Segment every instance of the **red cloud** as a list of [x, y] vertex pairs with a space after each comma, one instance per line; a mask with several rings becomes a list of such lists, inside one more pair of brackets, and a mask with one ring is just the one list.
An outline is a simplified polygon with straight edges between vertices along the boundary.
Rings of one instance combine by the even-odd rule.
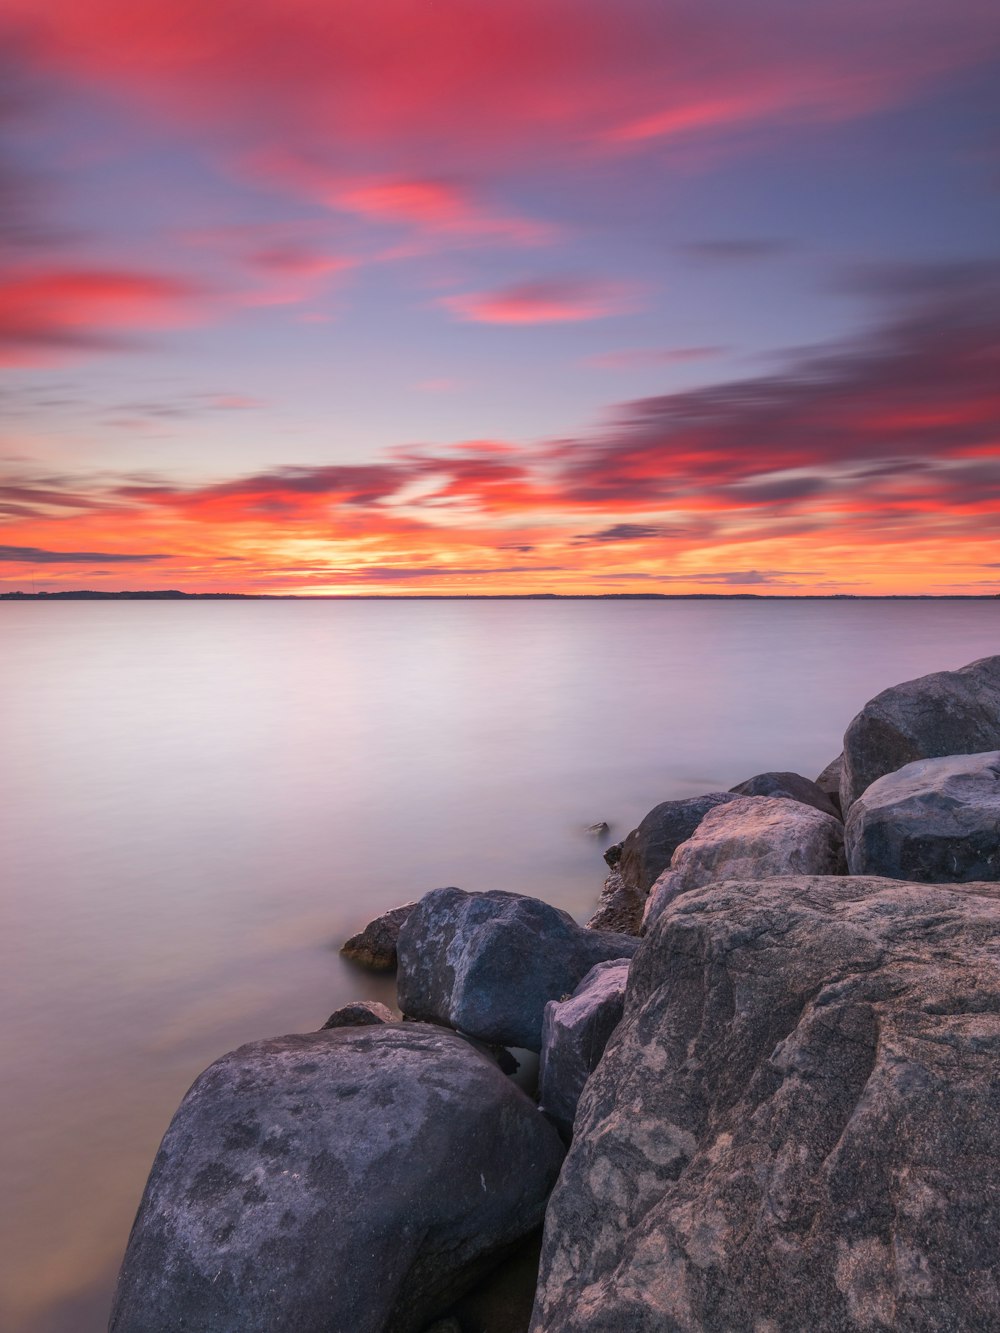
[[170, 328], [186, 322], [193, 316], [189, 301], [200, 292], [193, 284], [171, 276], [103, 269], [31, 270], [11, 272], [0, 284], [0, 364], [14, 365], [44, 362], [59, 354], [118, 345], [117, 331]]
[[635, 288], [618, 283], [555, 278], [522, 283], [492, 292], [458, 294], [442, 298], [438, 303], [462, 320], [474, 322], [508, 324], [530, 324], [592, 320], [632, 312], [637, 306]]

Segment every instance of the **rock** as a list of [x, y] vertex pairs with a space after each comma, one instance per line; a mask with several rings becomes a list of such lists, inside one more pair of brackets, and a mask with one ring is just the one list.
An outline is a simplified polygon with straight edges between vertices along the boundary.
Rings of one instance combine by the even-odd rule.
[[639, 935], [647, 897], [639, 890], [626, 884], [619, 872], [613, 868], [605, 881], [597, 910], [585, 924], [585, 928], [595, 930], [607, 930], [632, 935]]
[[870, 700], [849, 725], [844, 739], [844, 761], [840, 798], [845, 816], [856, 799], [877, 779], [918, 759], [987, 752], [1000, 748], [1000, 655], [981, 659], [958, 670], [938, 672], [891, 687]]
[[565, 1138], [570, 1136], [579, 1096], [602, 1055], [608, 1040], [621, 1018], [630, 963], [628, 959], [599, 963], [589, 971], [568, 1000], [548, 1002], [544, 1010], [540, 1071], [540, 1106], [555, 1122]]
[[[620, 853], [616, 862], [607, 861], [617, 868], [626, 884], [646, 895], [658, 877], [669, 865], [676, 847], [691, 837], [707, 812], [720, 804], [736, 799], [731, 792], [714, 792], [697, 797], [663, 802], [647, 813], [639, 824], [620, 845]], [[606, 861], [614, 848], [605, 853]]]
[[356, 1001], [340, 1008], [331, 1015], [320, 1030], [326, 1030], [339, 1027], [372, 1025], [397, 1022], [391, 1010], [383, 1004], [373, 1001]]
[[780, 797], [793, 800], [820, 810], [840, 820], [839, 804], [834, 804], [829, 795], [819, 785], [800, 775], [792, 772], [767, 772], [753, 777], [729, 789], [736, 795]]
[[406, 922], [399, 936], [398, 1003], [403, 1012], [414, 1018], [447, 1024], [485, 1041], [539, 1051], [544, 1004], [571, 994], [587, 972], [598, 962], [632, 956], [639, 942], [624, 934], [587, 930], [562, 911], [531, 897], [499, 891], [471, 895], [456, 888], [442, 888], [424, 895]]
[[971, 1333], [996, 1328], [1000, 1297], [996, 1242], [1000, 1220], [1000, 967], [1000, 890], [996, 885], [932, 887], [871, 878], [806, 878], [727, 883], [684, 895], [661, 915], [633, 961], [624, 1015], [579, 1102], [572, 1145], [547, 1213], [533, 1333], [802, 1333]]
[[614, 868], [618, 866], [621, 858], [624, 842], [619, 842], [608, 847], [603, 854], [604, 859], [610, 868]]
[[219, 1060], [200, 1076], [178, 1109], [157, 1155], [129, 1242], [114, 1301], [110, 1333], [163, 1333], [183, 1329], [239, 1333], [327, 1333], [334, 1328], [359, 1333], [419, 1333], [538, 1223], [564, 1151], [556, 1132], [532, 1103], [488, 1060], [451, 1032], [423, 1025], [393, 1024], [284, 1037], [243, 1047]]
[[825, 767], [815, 780], [816, 785], [835, 801], [839, 810], [840, 798], [839, 794], [842, 774], [844, 756], [842, 752]]
[[644, 931], [675, 897], [708, 884], [731, 879], [761, 879], [785, 875], [836, 875], [845, 874], [844, 827], [838, 818], [782, 797], [739, 797], [707, 814], [695, 834], [675, 852], [670, 869], [659, 878], [648, 898]]
[[399, 932], [416, 902], [409, 902], [388, 911], [371, 921], [362, 931], [348, 939], [341, 947], [340, 952], [353, 961], [371, 970], [378, 971], [394, 971], [397, 965], [397, 943]]
[[873, 782], [855, 802], [850, 810], [845, 839], [848, 866], [851, 874], [876, 874], [900, 879], [932, 883], [1000, 880], [1000, 751], [918, 760]]
[[541, 1243], [541, 1228], [520, 1245], [517, 1250], [456, 1304], [452, 1312], [460, 1333], [527, 1333], [536, 1289]]
[[600, 821], [589, 826], [584, 830], [589, 836], [600, 837], [608, 833], [609, 829], [609, 825], [604, 821]]

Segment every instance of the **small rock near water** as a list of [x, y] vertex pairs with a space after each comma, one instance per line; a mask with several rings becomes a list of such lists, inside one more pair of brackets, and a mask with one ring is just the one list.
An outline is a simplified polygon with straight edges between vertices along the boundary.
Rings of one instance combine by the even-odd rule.
[[568, 1000], [549, 1002], [544, 1009], [539, 1088], [541, 1108], [552, 1117], [565, 1138], [570, 1136], [577, 1104], [587, 1080], [599, 1062], [608, 1040], [621, 1018], [630, 963], [627, 958], [598, 964], [589, 971]]
[[846, 849], [849, 873], [882, 875], [897, 879], [934, 883], [1000, 880], [1000, 750], [985, 753], [918, 760], [873, 782], [852, 805], [846, 829]]
[[587, 929], [611, 931], [636, 936], [640, 934], [647, 895], [626, 883], [617, 869], [612, 869], [605, 881], [601, 894], [598, 909], [585, 924]]
[[877, 779], [919, 759], [988, 752], [1000, 748], [1000, 655], [981, 659], [955, 671], [936, 672], [889, 688], [870, 700], [851, 722], [845, 734], [841, 797], [845, 817], [856, 799]]
[[569, 995], [597, 962], [631, 956], [640, 942], [631, 936], [582, 928], [566, 913], [540, 900], [499, 890], [473, 895], [456, 888], [443, 888], [427, 893], [410, 915], [399, 936], [398, 1006], [412, 1018], [446, 1024], [485, 1041], [540, 1051], [543, 1013], [546, 1002]]
[[387, 1006], [375, 1001], [356, 1001], [340, 1008], [333, 1013], [322, 1026], [321, 1031], [339, 1027], [372, 1025], [390, 1023], [397, 1021], [391, 1010]]
[[763, 879], [781, 875], [836, 875], [845, 873], [844, 826], [838, 818], [799, 802], [777, 797], [736, 797], [729, 803], [709, 811], [693, 836], [676, 850], [669, 870], [660, 877], [649, 896], [644, 926], [645, 931], [676, 897], [711, 883], [732, 879]]
[[400, 929], [415, 905], [415, 900], [389, 910], [367, 924], [362, 931], [348, 939], [341, 947], [340, 952], [353, 961], [373, 971], [394, 971], [397, 966], [397, 942]]
[[388, 1024], [285, 1037], [242, 1047], [216, 1062], [198, 1079], [178, 1109], [157, 1154], [125, 1255], [111, 1316], [110, 1333], [175, 1333], [179, 1329], [244, 1333], [330, 1333], [331, 1329], [362, 1333], [420, 1333], [540, 1221], [564, 1153], [558, 1134], [528, 1098], [488, 1059], [453, 1033], [426, 1025]]

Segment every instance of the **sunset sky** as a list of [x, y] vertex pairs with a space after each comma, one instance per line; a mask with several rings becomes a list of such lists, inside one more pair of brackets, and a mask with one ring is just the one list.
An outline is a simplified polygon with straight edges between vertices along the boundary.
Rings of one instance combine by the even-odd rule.
[[0, 349], [5, 384], [0, 473], [0, 588], [170, 588], [316, 595], [556, 592], [967, 593], [1000, 591], [1000, 7], [989, 0], [366, 0], [1, 0]]

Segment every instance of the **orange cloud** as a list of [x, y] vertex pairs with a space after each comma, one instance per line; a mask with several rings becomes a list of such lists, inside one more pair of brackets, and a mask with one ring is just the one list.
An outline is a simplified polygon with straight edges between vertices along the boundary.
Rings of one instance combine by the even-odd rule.
[[437, 303], [463, 321], [504, 324], [531, 324], [584, 321], [629, 313], [637, 308], [636, 288], [620, 283], [580, 280], [568, 278], [552, 278], [518, 284], [492, 292], [466, 293], [441, 298]]

